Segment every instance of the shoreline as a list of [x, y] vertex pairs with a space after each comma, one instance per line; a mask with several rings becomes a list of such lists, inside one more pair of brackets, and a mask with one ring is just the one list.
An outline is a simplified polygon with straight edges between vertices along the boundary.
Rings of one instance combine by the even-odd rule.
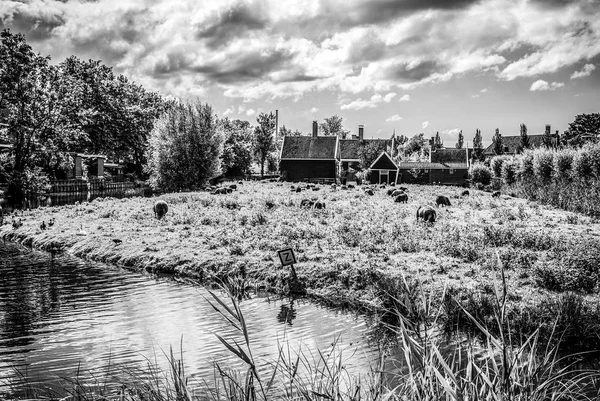
[[[81, 259], [192, 279], [207, 287], [229, 278], [233, 289], [251, 288], [285, 295], [288, 269], [280, 266], [276, 250], [293, 247], [298, 261], [295, 266], [299, 279], [305, 286], [307, 298], [330, 305], [368, 311], [382, 312], [395, 305], [403, 296], [414, 297], [421, 287], [440, 305], [448, 301], [441, 296], [446, 291], [462, 302], [470, 303], [475, 316], [480, 311], [482, 300], [494, 295], [494, 289], [501, 281], [498, 257], [506, 275], [509, 310], [539, 315], [541, 305], [547, 310], [536, 320], [549, 319], [552, 308], [543, 302], [567, 297], [571, 291], [552, 291], [539, 285], [541, 272], [551, 264], [560, 248], [580, 240], [600, 242], [600, 224], [588, 217], [509, 197], [494, 200], [490, 194], [472, 189], [470, 197], [459, 197], [461, 188], [409, 185], [409, 204], [398, 204], [380, 188], [370, 197], [360, 188], [344, 191], [322, 186], [316, 191], [292, 192], [289, 183], [246, 182], [231, 194], [215, 195], [205, 192], [167, 194], [157, 198], [99, 199], [84, 204], [35, 209], [24, 213], [22, 227], [14, 230], [10, 223], [0, 227], [0, 235], [3, 239], [47, 252], [63, 251]], [[438, 221], [432, 226], [414, 223], [414, 212], [419, 205], [432, 204], [437, 194], [448, 194], [453, 206], [437, 209]], [[165, 200], [169, 206], [168, 214], [160, 221], [154, 217], [152, 206], [157, 199]], [[300, 208], [301, 200], [314, 197], [325, 202], [327, 207], [321, 210]], [[600, 313], [597, 306], [581, 316], [587, 320], [598, 317]], [[594, 303], [595, 293], [580, 293], [585, 305]], [[43, 231], [40, 224], [52, 217], [57, 222]], [[447, 317], [457, 318], [457, 310], [447, 307]], [[535, 319], [530, 326], [521, 328], [524, 332], [534, 327]]]

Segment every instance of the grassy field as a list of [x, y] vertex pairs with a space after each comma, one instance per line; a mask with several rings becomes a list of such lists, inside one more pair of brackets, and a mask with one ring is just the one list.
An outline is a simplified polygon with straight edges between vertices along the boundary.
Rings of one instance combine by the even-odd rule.
[[[317, 190], [291, 191], [289, 183], [245, 182], [230, 194], [212, 195], [208, 192], [168, 194], [158, 198], [98, 199], [88, 204], [38, 209], [23, 214], [23, 227], [15, 229], [9, 223], [0, 227], [0, 237], [38, 248], [54, 251], [60, 250], [84, 258], [155, 272], [173, 273], [193, 278], [207, 284], [228, 280], [237, 288], [260, 288], [285, 293], [288, 271], [280, 267], [277, 250], [289, 247], [294, 248], [298, 261], [295, 268], [308, 296], [331, 303], [383, 310], [402, 303], [402, 297], [416, 297], [420, 286], [443, 304], [448, 328], [461, 321], [468, 326], [460, 304], [481, 321], [491, 318], [490, 303], [499, 288], [505, 287], [507, 313], [516, 331], [528, 333], [545, 324], [547, 332], [561, 329], [572, 350], [600, 349], [600, 340], [596, 334], [600, 324], [600, 313], [597, 296], [600, 280], [600, 223], [592, 218], [508, 196], [493, 198], [490, 193], [470, 189], [470, 196], [460, 197], [463, 188], [408, 185], [409, 204], [397, 203], [379, 187], [371, 197], [361, 187], [345, 190], [322, 186]], [[416, 222], [416, 209], [422, 205], [435, 205], [436, 195], [448, 195], [453, 206], [437, 208], [438, 220], [434, 225]], [[166, 217], [158, 221], [152, 210], [156, 199], [164, 199], [170, 207]], [[325, 203], [326, 209], [307, 209], [300, 206], [302, 199], [317, 198]], [[55, 219], [54, 226], [42, 231], [39, 224]]]

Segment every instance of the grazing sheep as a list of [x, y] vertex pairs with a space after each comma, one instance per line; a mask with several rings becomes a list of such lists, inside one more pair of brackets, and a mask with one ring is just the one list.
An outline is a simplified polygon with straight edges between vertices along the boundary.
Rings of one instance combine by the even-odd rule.
[[405, 192], [401, 190], [397, 189], [398, 190], [394, 190], [391, 195], [394, 197], [396, 197], [400, 195], [405, 194]]
[[402, 193], [395, 197], [395, 198], [394, 202], [403, 203], [407, 203], [408, 199], [408, 195], [404, 193]]
[[386, 193], [389, 196], [393, 196], [393, 193], [396, 191], [393, 189], [388, 189]]
[[237, 186], [236, 184], [232, 184], [228, 186], [230, 187], [229, 188], [233, 190], [237, 190]]
[[346, 190], [349, 188], [345, 185], [343, 185], [339, 188], [342, 190]]
[[313, 186], [312, 189], [313, 191], [317, 191], [320, 190], [320, 187], [316, 186]]
[[325, 202], [323, 201], [316, 201], [315, 203], [314, 201], [313, 208], [316, 209], [325, 209]]
[[241, 181], [238, 181], [238, 185], [243, 185], [243, 181], [239, 180]]
[[499, 191], [495, 191], [494, 193], [493, 191], [492, 197], [500, 198], [499, 197], [501, 196], [501, 192]]
[[365, 194], [368, 195], [373, 196], [374, 194], [374, 193], [372, 189], [369, 188], [365, 190]]
[[401, 187], [398, 187], [398, 189], [404, 191], [408, 191], [408, 188], [403, 186], [399, 186]]
[[470, 194], [468, 190], [466, 190], [462, 192], [461, 195], [462, 196], [469, 196]]
[[349, 189], [353, 189], [356, 187], [354, 185], [350, 184], [348, 184], [347, 187]]
[[314, 201], [309, 199], [302, 199], [300, 205], [300, 207], [307, 208], [312, 207], [314, 205]]
[[424, 222], [428, 222], [432, 223], [435, 222], [437, 215], [435, 210], [430, 206], [423, 206], [419, 207], [416, 214], [417, 218], [417, 223], [421, 217], [422, 218]]
[[[227, 194], [228, 192], [228, 188], [217, 188], [210, 194], [216, 195]], [[230, 192], [231, 192], [230, 188], [229, 191]]]
[[446, 206], [451, 206], [451, 204], [449, 198], [445, 196], [441, 196], [441, 195], [436, 198], [436, 206], [440, 207], [439, 206], [441, 205]]
[[154, 208], [153, 208], [155, 215], [156, 219], [160, 219], [165, 216], [168, 211], [168, 207], [167, 203], [163, 200], [159, 200], [154, 204]]
[[379, 186], [380, 189], [384, 189], [387, 187], [385, 186], [387, 185], [383, 184]]
[[297, 192], [295, 193], [298, 193], [302, 191], [301, 187], [297, 187], [295, 191]]

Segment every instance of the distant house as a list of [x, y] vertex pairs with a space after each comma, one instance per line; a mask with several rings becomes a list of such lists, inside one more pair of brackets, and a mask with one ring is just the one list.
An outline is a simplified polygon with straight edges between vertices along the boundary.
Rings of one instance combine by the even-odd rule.
[[307, 179], [336, 179], [336, 169], [339, 145], [337, 136], [318, 136], [317, 122], [313, 121], [313, 132], [312, 136], [285, 136], [283, 142], [281, 152], [279, 169], [283, 178], [288, 181], [303, 181]]
[[406, 183], [427, 184], [437, 183], [447, 185], [463, 185], [468, 177], [469, 162], [467, 149], [461, 149], [447, 148], [430, 152], [430, 156], [429, 161], [423, 162], [411, 162], [403, 161], [398, 164], [398, 182]]
[[[521, 138], [520, 134], [515, 136], [502, 136], [503, 154], [512, 155], [517, 154], [520, 147], [521, 142]], [[544, 134], [536, 134], [532, 135], [528, 135], [529, 141], [529, 148], [536, 148], [543, 147], [543, 140]], [[484, 156], [495, 156], [494, 147], [494, 141], [488, 147], [484, 149]], [[555, 134], [551, 134], [552, 142], [552, 146], [556, 147], [559, 144], [560, 138], [557, 130]], [[551, 127], [547, 126], [548, 131]]]
[[398, 167], [389, 154], [385, 151], [380, 154], [380, 155], [371, 165], [368, 170], [369, 172], [369, 180], [371, 183], [382, 184], [389, 184], [397, 182], [398, 174]]
[[360, 163], [361, 159], [361, 149], [362, 147], [374, 144], [379, 150], [379, 152], [386, 152], [389, 148], [391, 151], [392, 140], [382, 139], [364, 139], [364, 126], [359, 124], [358, 132], [358, 136], [354, 136], [350, 139], [339, 139], [339, 172], [341, 177], [346, 177], [348, 181], [353, 181], [356, 179], [351, 169], [352, 165]]

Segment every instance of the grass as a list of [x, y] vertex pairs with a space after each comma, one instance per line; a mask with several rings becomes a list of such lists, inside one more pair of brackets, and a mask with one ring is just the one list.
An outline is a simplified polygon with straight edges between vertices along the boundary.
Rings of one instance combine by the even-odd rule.
[[[384, 189], [376, 188], [374, 196], [366, 195], [361, 188], [334, 191], [330, 186], [322, 186], [319, 191], [292, 192], [288, 183], [246, 182], [230, 195], [212, 195], [207, 192], [167, 194], [159, 198], [97, 199], [90, 203], [53, 208], [43, 208], [23, 213], [23, 227], [16, 230], [6, 224], [0, 227], [0, 237], [54, 252], [62, 251], [81, 257], [131, 268], [186, 276], [209, 286], [228, 280], [242, 280], [243, 286], [280, 293], [288, 292], [287, 269], [281, 269], [277, 253], [279, 249], [293, 247], [298, 261], [295, 268], [307, 296], [327, 303], [383, 311], [395, 304], [393, 298], [405, 293], [404, 280], [418, 279], [426, 293], [438, 295], [445, 289], [466, 305], [481, 309], [476, 313], [484, 320], [492, 319], [482, 300], [491, 295], [492, 282], [496, 279], [495, 257], [497, 250], [504, 265], [509, 297], [506, 302], [506, 311], [520, 321], [519, 326], [530, 334], [548, 319], [555, 320], [548, 302], [564, 302], [566, 295], [573, 293], [582, 303], [581, 321], [600, 331], [600, 322], [593, 322], [599, 311], [595, 294], [598, 288], [597, 264], [585, 262], [600, 237], [600, 224], [591, 217], [564, 211], [522, 199], [508, 197], [492, 198], [490, 193], [472, 189], [468, 197], [461, 197], [462, 188], [408, 185], [409, 204], [394, 203]], [[436, 195], [446, 195], [452, 199], [452, 207], [438, 208], [438, 221], [433, 225], [416, 223], [415, 212], [419, 205], [435, 205]], [[443, 310], [449, 327], [469, 323], [454, 307]], [[166, 217], [158, 221], [154, 216], [152, 206], [157, 199], [164, 199], [170, 207]], [[325, 202], [326, 209], [300, 208], [302, 200], [314, 197]], [[43, 231], [39, 227], [42, 220], [48, 221], [51, 216], [56, 219], [55, 226]], [[578, 342], [583, 348], [596, 349], [597, 343], [591, 336], [588, 343]], [[550, 332], [541, 331], [542, 340], [547, 340]]]

